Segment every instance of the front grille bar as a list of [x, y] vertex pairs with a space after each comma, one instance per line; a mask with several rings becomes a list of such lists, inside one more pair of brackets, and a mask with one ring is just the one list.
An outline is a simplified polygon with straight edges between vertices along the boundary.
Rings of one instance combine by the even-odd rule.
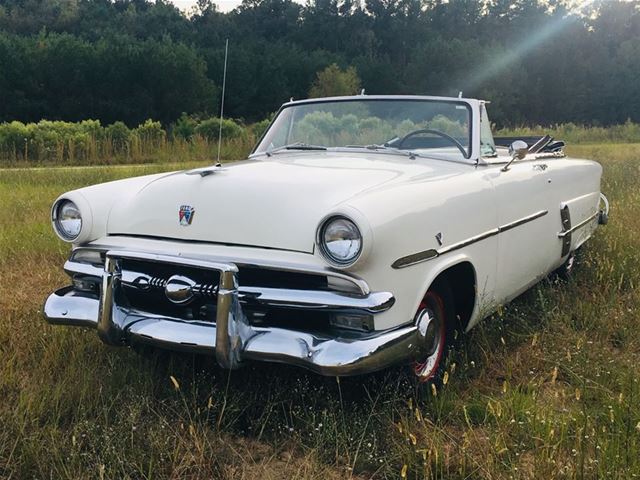
[[[157, 290], [164, 291], [169, 279], [150, 275], [140, 272], [126, 269], [121, 271], [121, 280], [124, 285], [134, 288], [140, 291]], [[215, 298], [218, 292], [218, 283], [212, 281], [205, 283], [197, 283], [192, 286], [193, 292], [197, 296], [202, 297]]]
[[128, 304], [123, 289], [123, 277], [122, 260], [126, 259], [201, 268], [219, 275], [218, 279], [212, 278], [212, 283], [218, 285], [216, 313], [216, 333], [215, 352], [218, 363], [225, 368], [237, 368], [241, 360], [241, 353], [245, 344], [254, 334], [240, 306], [237, 277], [238, 269], [235, 264], [215, 262], [147, 253], [123, 251], [109, 251], [106, 255], [97, 328], [100, 337], [106, 344], [121, 345], [126, 341], [125, 332], [140, 318], [129, 314]]

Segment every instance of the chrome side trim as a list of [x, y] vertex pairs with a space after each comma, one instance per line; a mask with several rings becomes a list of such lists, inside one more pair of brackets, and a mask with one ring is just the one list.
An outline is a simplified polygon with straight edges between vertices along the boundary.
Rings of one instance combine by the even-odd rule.
[[581, 228], [588, 224], [590, 222], [596, 219], [596, 218], [600, 213], [601, 212], [597, 211], [579, 223], [573, 226], [567, 230], [562, 231], [557, 234], [559, 238], [564, 238], [564, 237]]
[[434, 249], [430, 249], [403, 257], [393, 262], [392, 268], [397, 269], [403, 268], [417, 264], [431, 259], [436, 257], [440, 255], [438, 251]]
[[437, 250], [438, 256], [451, 252], [480, 241], [485, 239], [496, 235], [501, 232], [499, 228], [496, 228], [480, 234], [469, 238], [465, 240], [455, 243], [451, 245]]
[[546, 210], [542, 210], [518, 220], [509, 223], [499, 227], [499, 233], [501, 233], [522, 225], [539, 218], [544, 216], [549, 212]]
[[562, 208], [560, 212], [561, 217], [561, 221], [563, 232], [568, 232], [567, 234], [562, 236], [562, 244], [561, 257], [564, 257], [570, 253], [570, 251], [572, 240], [571, 229], [572, 227], [571, 222], [571, 218], [569, 206], [565, 204]]
[[532, 221], [546, 215], [549, 212], [546, 210], [542, 210], [535, 213], [514, 221], [490, 230], [440, 249], [430, 249], [403, 257], [398, 259], [391, 264], [392, 268], [397, 269], [408, 267], [437, 257], [483, 240], [507, 231]]

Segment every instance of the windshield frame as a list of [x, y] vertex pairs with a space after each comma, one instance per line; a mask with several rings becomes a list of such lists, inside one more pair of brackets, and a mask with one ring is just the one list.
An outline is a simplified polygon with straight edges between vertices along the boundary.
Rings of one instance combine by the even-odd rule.
[[[476, 144], [477, 130], [479, 121], [477, 109], [477, 100], [462, 98], [427, 96], [399, 95], [360, 95], [358, 96], [330, 97], [292, 101], [283, 104], [274, 116], [269, 125], [262, 134], [248, 157], [251, 158], [257, 156], [268, 155], [269, 152], [265, 150], [257, 152], [258, 148], [284, 110], [290, 108], [302, 105], [327, 103], [369, 101], [383, 102], [388, 101], [409, 101], [439, 103], [449, 103], [465, 107], [468, 113], [468, 147], [463, 159], [460, 160], [450, 159], [450, 161], [468, 161], [477, 157], [477, 149]], [[328, 151], [335, 151], [352, 150], [347, 147], [328, 147]], [[420, 155], [424, 157], [430, 157], [429, 152], [421, 152]], [[443, 159], [434, 154], [433, 158]]]

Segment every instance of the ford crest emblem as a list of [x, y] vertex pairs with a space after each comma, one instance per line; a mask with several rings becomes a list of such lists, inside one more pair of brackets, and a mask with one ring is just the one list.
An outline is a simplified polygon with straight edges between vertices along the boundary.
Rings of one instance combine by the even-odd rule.
[[179, 209], [179, 224], [182, 226], [188, 226], [192, 223], [195, 212], [194, 208], [188, 205], [181, 205]]

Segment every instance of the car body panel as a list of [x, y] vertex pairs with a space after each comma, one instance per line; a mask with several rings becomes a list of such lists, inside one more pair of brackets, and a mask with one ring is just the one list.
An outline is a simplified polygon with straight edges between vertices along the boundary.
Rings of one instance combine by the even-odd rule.
[[[231, 285], [219, 290], [224, 315], [213, 326], [182, 319], [142, 315], [117, 303], [104, 305], [104, 294], [87, 294], [102, 306], [91, 305], [91, 312], [114, 311], [113, 318], [126, 323], [116, 327], [101, 312], [100, 323], [130, 331], [138, 342], [151, 331], [157, 332], [157, 345], [190, 349], [179, 341], [171, 343], [171, 337], [197, 339], [197, 351], [214, 351], [225, 367], [238, 363], [218, 354], [220, 349], [245, 349], [248, 358], [293, 363], [327, 374], [353, 374], [385, 367], [397, 356], [399, 361], [414, 356], [418, 337], [416, 313], [424, 295], [442, 273], [463, 262], [472, 272], [473, 307], [463, 325], [467, 330], [564, 263], [594, 232], [601, 214], [599, 208], [602, 167], [594, 161], [567, 158], [561, 154], [533, 154], [514, 161], [501, 147], [493, 158], [480, 158], [480, 101], [463, 99], [472, 109], [472, 158], [459, 161], [387, 150], [353, 149], [318, 151], [286, 151], [252, 155], [250, 159], [220, 167], [155, 175], [94, 186], [63, 194], [59, 199], [73, 200], [83, 212], [83, 230], [73, 249], [101, 251], [104, 267], [85, 266], [72, 258], [65, 267], [69, 274], [102, 281], [101, 290], [124, 296], [118, 282], [130, 275], [126, 262], [169, 262], [177, 272], [199, 263], [208, 265]], [[331, 315], [371, 317], [370, 331], [352, 335], [333, 331], [307, 332], [304, 314], [297, 315], [292, 332], [272, 324], [266, 329], [245, 318], [244, 311], [258, 305], [298, 311], [304, 305], [308, 312], [329, 311]], [[364, 248], [352, 264], [336, 268], [317, 247], [317, 230], [325, 219], [335, 215], [349, 217], [359, 228]], [[247, 285], [247, 268], [272, 272], [304, 273], [327, 282], [313, 287], [290, 284], [278, 294], [271, 285]], [[93, 324], [89, 313], [71, 322], [61, 310], [75, 311], [88, 303], [87, 297], [66, 290], [53, 294], [44, 311], [52, 323]], [[180, 210], [187, 207], [195, 210], [191, 219], [181, 224]], [[370, 355], [382, 359], [370, 363]]]

